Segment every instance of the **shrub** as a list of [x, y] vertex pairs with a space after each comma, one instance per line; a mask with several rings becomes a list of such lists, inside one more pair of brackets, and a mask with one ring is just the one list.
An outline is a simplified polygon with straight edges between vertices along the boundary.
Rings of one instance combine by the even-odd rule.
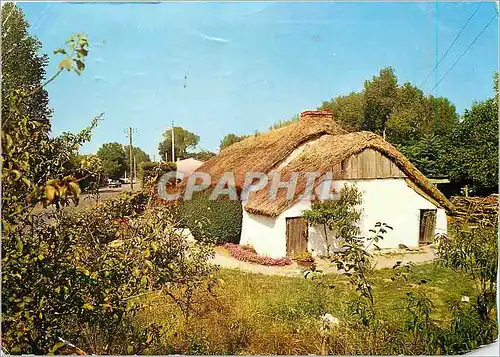
[[[320, 225], [323, 229], [322, 237], [325, 244], [326, 252], [326, 256], [330, 257], [332, 253], [332, 242], [341, 242], [349, 239], [359, 233], [358, 223], [361, 215], [361, 211], [358, 206], [362, 203], [362, 195], [355, 185], [351, 185], [345, 184], [340, 191], [339, 198], [323, 201], [313, 202], [311, 208], [302, 212], [303, 217], [311, 224], [315, 224]], [[329, 235], [333, 236], [333, 240], [330, 236]]]
[[256, 263], [261, 265], [272, 266], [283, 266], [290, 265], [292, 262], [290, 258], [286, 257], [278, 258], [274, 258], [262, 256], [250, 250], [235, 244], [227, 243], [223, 246], [228, 250], [232, 257], [238, 260], [252, 263]]
[[476, 306], [479, 314], [485, 323], [491, 320], [490, 314], [496, 305], [495, 301], [498, 265], [498, 227], [480, 227], [467, 229], [467, 222], [463, 225], [459, 224], [453, 225], [450, 231], [451, 238], [443, 237], [440, 239], [438, 247], [438, 262], [445, 266], [457, 271], [467, 274], [477, 283], [480, 293], [477, 297]]
[[294, 260], [296, 260], [304, 262], [314, 262], [314, 258], [313, 258], [311, 253], [309, 252], [301, 252], [297, 254], [296, 254], [294, 258]]
[[213, 255], [208, 245], [190, 243], [173, 229], [173, 219], [166, 207], [154, 207], [131, 219], [115, 218], [119, 212], [115, 204], [101, 204], [93, 209], [78, 211], [48, 211], [43, 219], [36, 218], [32, 225], [17, 225], [2, 242], [2, 344], [11, 353], [47, 354], [59, 347], [59, 337], [70, 341], [89, 354], [125, 354], [148, 353], [148, 348], [159, 333], [160, 326], [150, 324], [140, 328], [133, 323], [136, 312], [146, 307], [137, 297], [159, 290], [174, 301], [187, 319], [193, 310], [194, 294], [210, 287], [214, 282], [212, 273], [216, 270], [206, 261]]
[[233, 243], [238, 243], [241, 235], [242, 217], [242, 207], [240, 202], [227, 199], [210, 200], [208, 194], [204, 193], [200, 193], [193, 196], [191, 200], [181, 202], [179, 209], [179, 217], [183, 224], [189, 228], [196, 239], [200, 239], [203, 237], [207, 237], [213, 240], [216, 244]]
[[176, 163], [172, 162], [144, 162], [140, 164], [138, 175], [139, 179], [143, 182], [143, 185], [152, 184], [156, 184], [161, 176], [163, 174], [172, 171], [176, 171]]

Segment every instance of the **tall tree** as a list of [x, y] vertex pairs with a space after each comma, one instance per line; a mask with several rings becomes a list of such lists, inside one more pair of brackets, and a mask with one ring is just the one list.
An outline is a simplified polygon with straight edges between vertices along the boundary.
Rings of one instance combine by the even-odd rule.
[[[132, 152], [133, 158], [135, 158], [135, 162], [137, 170], [138, 170], [142, 162], [151, 162], [151, 160], [148, 154], [144, 152], [141, 148], [134, 146]], [[129, 145], [125, 145], [124, 144], [123, 149], [126, 159], [127, 171], [129, 171], [131, 166], [130, 163], [130, 147]]]
[[339, 96], [329, 101], [324, 101], [319, 109], [324, 110], [329, 110], [333, 113], [333, 117], [335, 121], [348, 131], [353, 132], [363, 130], [365, 101], [364, 92], [356, 93], [358, 92], [351, 92], [350, 94], [343, 96]]
[[[15, 90], [32, 91], [36, 88], [40, 88], [45, 78], [45, 68], [48, 62], [48, 55], [40, 54], [41, 44], [37, 38], [28, 33], [29, 24], [25, 19], [22, 10], [13, 3], [5, 3], [2, 7], [1, 15], [2, 19], [1, 30], [2, 35], [1, 48], [2, 70], [2, 98], [7, 99]], [[48, 92], [42, 87], [20, 103], [22, 112], [31, 120], [46, 124], [45, 130], [50, 130], [49, 122], [52, 112], [49, 106]], [[7, 119], [11, 105], [10, 101], [2, 100], [2, 117]], [[2, 126], [8, 124], [4, 118]]]
[[447, 157], [449, 150], [449, 146], [446, 139], [438, 136], [426, 135], [419, 140], [408, 146], [397, 146], [400, 151], [425, 175], [428, 177], [440, 177], [447, 176], [449, 172], [449, 166], [447, 163]]
[[123, 147], [120, 143], [115, 142], [111, 143], [106, 143], [101, 146], [98, 151], [97, 155], [102, 161], [103, 168], [108, 177], [113, 179], [117, 179], [123, 176], [126, 171], [128, 167], [127, 162], [127, 158], [123, 149]]
[[498, 192], [498, 132], [499, 128], [498, 117], [498, 97], [473, 104], [471, 109], [465, 111], [461, 122], [452, 133], [451, 138], [451, 142], [452, 146], [449, 153], [450, 177], [453, 181], [461, 183], [463, 185], [470, 185], [474, 193], [479, 194], [485, 194]]
[[385, 132], [387, 119], [388, 120], [396, 101], [397, 93], [397, 79], [393, 69], [391, 67], [387, 67], [380, 70], [379, 75], [374, 77], [370, 80], [365, 81], [364, 86], [365, 105], [364, 108], [364, 130], [369, 130], [381, 135]]
[[387, 138], [391, 143], [407, 145], [417, 142], [424, 134], [428, 134], [429, 118], [429, 114], [426, 97], [422, 91], [407, 81], [403, 86], [397, 88], [397, 93], [392, 110], [386, 123]]
[[233, 144], [241, 141], [248, 137], [248, 135], [243, 135], [239, 136], [235, 134], [231, 133], [224, 136], [221, 140], [219, 147], [219, 151], [221, 151], [227, 147]]
[[435, 97], [431, 95], [427, 98], [427, 109], [429, 112], [426, 134], [429, 134], [441, 136], [448, 136], [455, 128], [459, 121], [459, 116], [454, 105], [447, 98], [441, 97]]
[[[199, 136], [181, 127], [174, 127], [174, 151], [176, 159], [184, 159], [190, 150], [192, 150], [198, 145], [200, 138]], [[167, 129], [164, 133], [162, 142], [159, 143], [158, 150], [161, 157], [164, 161], [167, 154], [168, 161], [172, 161], [172, 129]]]

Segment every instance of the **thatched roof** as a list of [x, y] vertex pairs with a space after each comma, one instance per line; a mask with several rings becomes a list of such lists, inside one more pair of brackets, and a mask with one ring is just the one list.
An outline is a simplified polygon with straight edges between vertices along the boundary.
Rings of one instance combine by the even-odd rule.
[[[323, 111], [306, 111], [301, 114], [300, 120], [287, 126], [247, 138], [224, 149], [219, 155], [212, 158], [195, 171], [208, 173], [212, 179], [213, 186], [225, 172], [233, 172], [235, 176], [235, 184], [239, 189], [243, 185], [245, 174], [249, 172], [257, 172], [268, 173], [273, 170], [280, 172], [281, 181], [288, 180], [292, 172], [330, 172], [343, 161], [347, 158], [369, 148], [376, 150], [390, 159], [407, 177], [408, 184], [419, 193], [440, 206], [452, 212], [453, 206], [437, 188], [408, 160], [393, 146], [376, 134], [369, 132], [348, 133], [333, 121], [331, 112]], [[271, 216], [277, 216], [295, 203], [305, 187], [305, 175], [300, 175], [294, 200], [289, 200], [285, 197], [286, 190], [279, 190], [276, 199], [269, 199], [268, 192], [269, 184], [265, 189], [251, 195], [245, 206], [246, 212]], [[304, 147], [303, 151], [280, 169], [279, 165], [285, 162], [295, 150], [302, 146]], [[322, 178], [318, 178], [316, 185], [320, 185]]]
[[348, 133], [334, 122], [331, 112], [325, 111], [308, 111], [301, 114], [300, 120], [287, 126], [247, 138], [226, 148], [218, 155], [205, 162], [197, 171], [210, 174], [215, 185], [224, 172], [235, 172], [236, 186], [241, 187], [244, 181], [244, 175], [248, 172], [259, 172], [268, 173], [271, 169], [284, 160], [300, 145], [311, 140], [316, 139], [326, 134], [335, 135]]
[[[429, 198], [449, 211], [453, 211], [453, 206], [439, 190], [407, 159], [392, 145], [379, 136], [371, 132], [356, 132], [348, 134], [332, 135], [325, 135], [306, 148], [302, 154], [293, 160], [280, 171], [281, 181], [288, 181], [292, 172], [333, 172], [336, 166], [349, 157], [369, 148], [378, 151], [387, 157], [398, 166], [416, 188]], [[305, 178], [299, 176], [294, 200], [287, 200], [286, 195], [286, 190], [279, 190], [276, 199], [269, 199], [268, 190], [261, 190], [249, 199], [245, 207], [246, 212], [271, 216], [277, 216], [296, 202], [305, 187]], [[322, 183], [321, 176], [316, 182], [316, 186]]]

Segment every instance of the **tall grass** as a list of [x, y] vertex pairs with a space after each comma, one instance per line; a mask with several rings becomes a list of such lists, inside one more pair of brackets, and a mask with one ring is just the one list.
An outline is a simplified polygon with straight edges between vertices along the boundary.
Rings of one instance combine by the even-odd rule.
[[[338, 275], [327, 276], [319, 286], [317, 281], [300, 278], [259, 275], [221, 269], [220, 282], [212, 297], [207, 297], [196, 313], [187, 322], [174, 305], [160, 295], [149, 297], [151, 307], [139, 315], [139, 323], [159, 323], [166, 327], [156, 353], [201, 354], [320, 354], [325, 336], [320, 329], [319, 318], [327, 312], [338, 318], [341, 322], [329, 332], [327, 350], [329, 354], [349, 355], [354, 354], [404, 354], [422, 353], [423, 349], [411, 335], [402, 333], [408, 316], [403, 301], [408, 291], [422, 292], [433, 300], [434, 308], [431, 314], [432, 319], [442, 326], [450, 325], [451, 313], [448, 308], [452, 301], [458, 301], [463, 295], [475, 297], [473, 282], [448, 269], [431, 264], [425, 264], [414, 268], [407, 281], [391, 281], [392, 271], [388, 269], [377, 271], [374, 278], [376, 283], [374, 289], [380, 323], [375, 331], [360, 325], [347, 309], [345, 302], [353, 298], [355, 293], [345, 278]], [[425, 278], [426, 284], [417, 284]]]

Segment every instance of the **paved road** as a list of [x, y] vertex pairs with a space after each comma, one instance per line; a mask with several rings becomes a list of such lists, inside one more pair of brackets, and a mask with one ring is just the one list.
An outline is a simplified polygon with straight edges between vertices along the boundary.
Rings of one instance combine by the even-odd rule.
[[[105, 187], [99, 189], [99, 201], [107, 199], [111, 197], [116, 196], [123, 192], [130, 191], [130, 184], [125, 184], [120, 187], [114, 188]], [[93, 205], [97, 202], [96, 197], [85, 193], [80, 195], [80, 201], [78, 207], [85, 207]], [[44, 207], [40, 204], [35, 207], [34, 212], [38, 213], [44, 211]], [[136, 184], [134, 184], [134, 191], [140, 187]], [[68, 207], [75, 207], [72, 202]], [[53, 209], [53, 207], [50, 207], [46, 209]]]

